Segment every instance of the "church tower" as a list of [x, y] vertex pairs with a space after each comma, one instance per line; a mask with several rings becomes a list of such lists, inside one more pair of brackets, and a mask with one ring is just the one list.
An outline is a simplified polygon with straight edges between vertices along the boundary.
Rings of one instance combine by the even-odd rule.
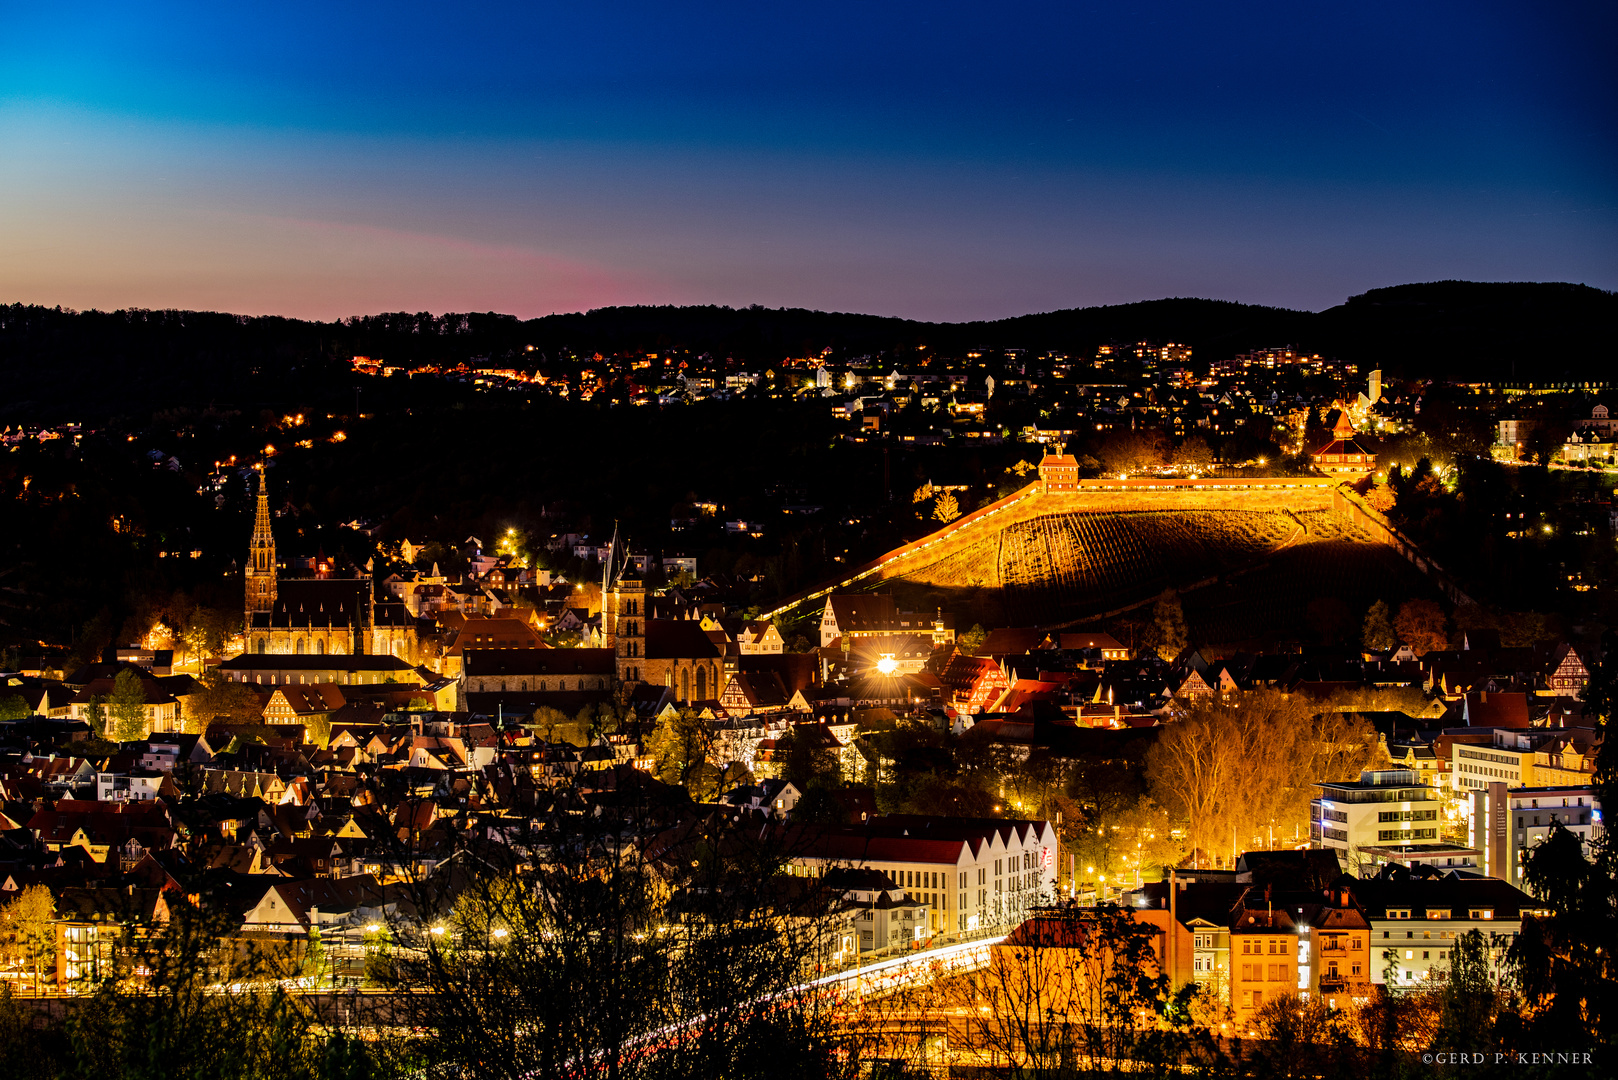
[[246, 610], [250, 626], [254, 613], [269, 613], [274, 609], [277, 593], [277, 564], [265, 473], [260, 465], [259, 474], [260, 478], [254, 531], [252, 536], [246, 574]]
[[645, 655], [646, 592], [644, 584], [631, 563], [613, 588], [610, 597], [610, 607], [604, 606], [604, 624], [610, 612], [611, 623], [610, 644], [614, 651], [618, 678], [621, 684], [631, 684], [641, 681], [641, 668]]

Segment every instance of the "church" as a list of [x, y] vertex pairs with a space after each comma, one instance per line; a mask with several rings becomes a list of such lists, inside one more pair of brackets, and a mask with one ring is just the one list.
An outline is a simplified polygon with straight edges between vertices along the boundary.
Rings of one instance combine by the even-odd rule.
[[393, 600], [377, 601], [372, 577], [325, 557], [314, 560], [312, 568], [296, 577], [285, 573], [277, 560], [266, 478], [260, 469], [255, 522], [245, 577], [245, 648], [255, 654], [395, 656], [413, 665], [422, 663], [422, 644], [417, 622], [402, 603]]
[[650, 618], [645, 585], [631, 566], [612, 586], [605, 599], [602, 619], [605, 643], [614, 658], [618, 684], [631, 691], [643, 684], [667, 687], [673, 700], [683, 703], [717, 701], [734, 669], [733, 659], [727, 670], [727, 657], [696, 619], [661, 620]]

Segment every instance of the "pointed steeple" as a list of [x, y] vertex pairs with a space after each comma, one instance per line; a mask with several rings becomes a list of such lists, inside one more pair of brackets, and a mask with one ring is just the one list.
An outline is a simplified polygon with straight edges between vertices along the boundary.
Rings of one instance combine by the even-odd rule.
[[260, 464], [256, 515], [246, 573], [246, 609], [250, 626], [254, 613], [267, 613], [273, 611], [277, 593], [277, 565], [266, 478], [264, 468]]

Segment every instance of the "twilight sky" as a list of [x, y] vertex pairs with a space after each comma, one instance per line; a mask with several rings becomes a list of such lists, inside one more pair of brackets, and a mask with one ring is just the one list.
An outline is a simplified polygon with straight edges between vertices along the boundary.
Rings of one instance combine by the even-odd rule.
[[1618, 288], [1618, 7], [1602, 2], [1055, 3], [603, 3], [78, 2], [0, 3], [0, 299], [81, 307], [186, 307], [326, 318], [385, 310], [497, 310], [527, 316], [620, 303], [762, 303], [955, 320], [1169, 296], [1201, 296], [1320, 309], [1373, 286], [1446, 278], [1573, 281]]

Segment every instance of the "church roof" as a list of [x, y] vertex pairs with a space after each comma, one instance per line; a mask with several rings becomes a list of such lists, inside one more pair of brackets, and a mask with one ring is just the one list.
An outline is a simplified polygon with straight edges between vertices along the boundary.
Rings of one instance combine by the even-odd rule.
[[219, 669], [227, 671], [284, 670], [320, 671], [325, 670], [397, 672], [414, 670], [412, 665], [400, 658], [388, 655], [329, 654], [323, 655], [270, 653], [262, 654], [244, 653], [219, 665]]
[[780, 679], [789, 693], [810, 688], [814, 683], [818, 659], [816, 654], [777, 653], [773, 654], [743, 654], [738, 659], [739, 672], [751, 675], [770, 672]]
[[617, 668], [613, 650], [604, 648], [553, 649], [549, 648], [471, 648], [464, 651], [466, 675], [470, 676], [575, 675], [613, 674]]
[[294, 578], [278, 580], [275, 604], [271, 611], [252, 613], [253, 628], [350, 628], [368, 620], [371, 583], [369, 578]]
[[496, 648], [501, 649], [548, 649], [530, 624], [518, 618], [473, 618], [465, 621], [446, 655], [457, 656], [475, 650]]
[[721, 653], [698, 622], [690, 620], [650, 620], [645, 623], [645, 658], [650, 659], [718, 659]]

